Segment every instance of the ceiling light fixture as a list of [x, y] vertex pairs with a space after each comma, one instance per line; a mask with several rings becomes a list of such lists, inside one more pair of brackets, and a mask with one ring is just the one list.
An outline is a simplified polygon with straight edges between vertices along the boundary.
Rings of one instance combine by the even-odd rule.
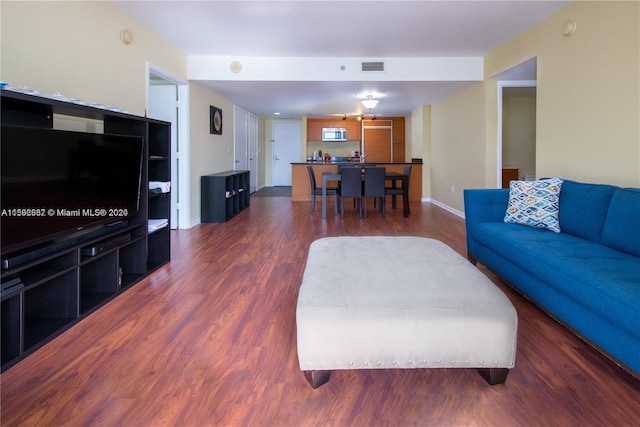
[[362, 103], [365, 107], [366, 108], [370, 110], [374, 108], [378, 103], [380, 101], [373, 99], [373, 95], [369, 95], [368, 94], [367, 99], [361, 101]]

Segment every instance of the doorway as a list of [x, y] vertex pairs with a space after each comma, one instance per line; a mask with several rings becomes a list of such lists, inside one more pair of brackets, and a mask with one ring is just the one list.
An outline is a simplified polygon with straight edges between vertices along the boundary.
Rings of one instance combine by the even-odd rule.
[[508, 188], [509, 180], [535, 180], [536, 122], [536, 90], [537, 82], [533, 80], [509, 80], [498, 82], [497, 165], [497, 188]]
[[189, 137], [188, 82], [157, 67], [147, 62], [147, 116], [172, 123], [171, 124], [171, 206], [170, 225], [171, 229], [180, 228], [190, 228], [190, 195]]
[[281, 121], [274, 121], [272, 125], [272, 186], [291, 186], [292, 182], [292, 170], [291, 163], [301, 162], [302, 156], [302, 123], [299, 121]]

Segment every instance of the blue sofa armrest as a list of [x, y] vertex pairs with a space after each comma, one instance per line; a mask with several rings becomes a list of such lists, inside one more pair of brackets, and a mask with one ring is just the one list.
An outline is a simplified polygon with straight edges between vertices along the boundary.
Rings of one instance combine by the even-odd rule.
[[466, 232], [468, 259], [475, 263], [474, 250], [473, 227], [476, 223], [488, 222], [503, 222], [508, 203], [509, 195], [509, 189], [464, 189], [464, 201]]

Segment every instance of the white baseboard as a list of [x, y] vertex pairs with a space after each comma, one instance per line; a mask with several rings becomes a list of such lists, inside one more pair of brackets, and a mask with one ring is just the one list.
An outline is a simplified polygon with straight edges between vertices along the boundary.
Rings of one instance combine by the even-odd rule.
[[464, 212], [458, 210], [451, 207], [447, 205], [432, 199], [429, 199], [431, 203], [445, 210], [454, 214], [455, 215], [460, 217], [464, 219], [466, 217], [465, 216]]

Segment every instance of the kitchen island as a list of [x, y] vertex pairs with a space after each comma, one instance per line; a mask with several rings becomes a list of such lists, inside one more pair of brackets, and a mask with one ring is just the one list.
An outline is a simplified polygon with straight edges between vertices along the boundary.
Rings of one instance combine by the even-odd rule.
[[[358, 162], [352, 162], [308, 162], [292, 163], [292, 201], [310, 201], [311, 199], [309, 176], [307, 170], [307, 166], [312, 165], [318, 186], [322, 184], [322, 174], [325, 172], [337, 172], [339, 165], [350, 165], [361, 164]], [[376, 166], [385, 167], [387, 171], [402, 173], [406, 165], [412, 165], [409, 187], [409, 201], [420, 201], [422, 197], [422, 162], [418, 163], [375, 163]]]

